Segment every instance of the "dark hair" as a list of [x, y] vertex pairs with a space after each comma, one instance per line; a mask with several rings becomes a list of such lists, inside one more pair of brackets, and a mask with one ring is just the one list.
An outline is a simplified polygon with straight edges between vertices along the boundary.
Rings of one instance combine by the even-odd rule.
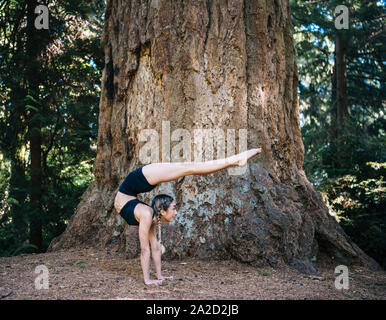
[[152, 202], [151, 206], [154, 211], [154, 214], [158, 217], [160, 218], [161, 216], [160, 212], [161, 210], [165, 210], [166, 211], [174, 200], [171, 196], [164, 194], [160, 194], [156, 196], [155, 196]]
[[161, 210], [167, 210], [172, 202], [173, 202], [173, 198], [170, 196], [165, 194], [162, 194], [155, 196], [152, 202], [151, 206], [157, 218], [158, 230], [158, 246], [161, 251], [161, 253], [163, 253], [161, 237]]

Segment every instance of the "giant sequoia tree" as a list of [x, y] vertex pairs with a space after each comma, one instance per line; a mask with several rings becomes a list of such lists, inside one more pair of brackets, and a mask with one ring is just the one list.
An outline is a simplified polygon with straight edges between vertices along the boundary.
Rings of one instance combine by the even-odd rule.
[[[145, 148], [147, 141], [142, 141], [148, 128], [158, 133], [158, 148], [153, 149], [153, 161], [178, 161], [192, 150], [190, 160], [194, 161], [201, 144], [194, 135], [195, 129], [205, 129], [215, 134], [204, 136], [205, 159], [209, 159], [211, 149], [208, 145], [212, 140], [216, 157], [222, 157], [220, 137], [225, 138], [228, 152], [232, 152], [232, 144], [235, 137], [239, 150], [262, 146], [263, 152], [249, 163], [246, 171], [237, 175], [230, 175], [228, 170], [205, 176], [191, 176], [161, 185], [141, 198], [149, 203], [157, 193], [169, 193], [180, 203], [180, 213], [175, 222], [164, 227], [162, 236], [166, 247], [166, 257], [195, 256], [201, 258], [233, 258], [256, 265], [285, 263], [305, 272], [315, 271], [312, 261], [317, 257], [326, 256], [347, 264], [359, 263], [376, 268], [377, 264], [352, 242], [329, 213], [320, 196], [309, 182], [302, 169], [304, 151], [300, 132], [297, 93], [298, 80], [288, 0], [220, 1], [180, 1], [164, 0], [133, 1], [112, 0], [107, 3], [102, 44], [105, 51], [105, 63], [99, 121], [98, 150], [94, 168], [95, 180], [89, 187], [64, 233], [50, 244], [51, 250], [81, 245], [110, 246], [134, 256], [138, 253], [138, 247], [133, 250], [132, 242], [138, 238], [137, 229], [127, 227], [113, 208], [113, 200], [119, 184], [130, 171], [142, 165], [140, 154]], [[191, 140], [189, 149], [179, 150], [180, 139]]]

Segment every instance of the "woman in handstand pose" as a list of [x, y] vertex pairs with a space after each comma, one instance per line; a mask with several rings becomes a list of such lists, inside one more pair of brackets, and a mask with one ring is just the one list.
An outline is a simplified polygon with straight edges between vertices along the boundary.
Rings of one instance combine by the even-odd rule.
[[[255, 149], [251, 149], [228, 158], [203, 162], [190, 162], [156, 163], [148, 164], [133, 171], [127, 176], [120, 186], [115, 199], [114, 205], [116, 210], [125, 220], [130, 226], [139, 227], [139, 235], [141, 251], [141, 263], [144, 281], [146, 285], [155, 284], [162, 284], [162, 280], [172, 280], [174, 277], [163, 277], [161, 271], [161, 235], [160, 228], [162, 222], [171, 222], [177, 214], [176, 204], [172, 197], [162, 194], [155, 197], [152, 202], [151, 206], [137, 199], [137, 194], [150, 191], [156, 187], [160, 183], [174, 180], [189, 175], [209, 174], [232, 166], [244, 166], [249, 159], [261, 152], [260, 148]], [[150, 280], [150, 245], [153, 259], [156, 271], [157, 280]], [[156, 224], [158, 227], [158, 242], [156, 235]]]

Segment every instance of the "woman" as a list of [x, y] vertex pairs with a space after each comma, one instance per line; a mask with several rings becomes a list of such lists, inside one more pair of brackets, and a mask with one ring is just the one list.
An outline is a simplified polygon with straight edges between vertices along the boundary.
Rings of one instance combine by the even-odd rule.
[[[120, 186], [116, 196], [114, 205], [116, 210], [125, 220], [130, 226], [139, 227], [139, 235], [141, 251], [141, 263], [143, 274], [143, 278], [146, 285], [155, 284], [162, 284], [162, 280], [172, 280], [174, 277], [163, 277], [161, 271], [161, 235], [160, 228], [162, 222], [171, 222], [177, 214], [176, 204], [172, 197], [165, 195], [158, 195], [153, 199], [151, 207], [145, 203], [137, 199], [137, 194], [150, 191], [156, 187], [160, 183], [174, 180], [189, 175], [208, 174], [233, 166], [244, 166], [250, 158], [261, 152], [261, 148], [252, 149], [224, 159], [200, 162], [155, 163], [146, 165], [131, 172], [125, 179]], [[150, 245], [157, 276], [157, 280], [150, 280]], [[158, 225], [159, 241], [157, 241], [156, 232], [156, 225]]]

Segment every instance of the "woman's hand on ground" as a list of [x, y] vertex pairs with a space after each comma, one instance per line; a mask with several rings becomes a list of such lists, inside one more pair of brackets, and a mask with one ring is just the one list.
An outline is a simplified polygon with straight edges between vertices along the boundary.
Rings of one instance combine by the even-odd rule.
[[144, 281], [146, 285], [161, 285], [163, 281], [164, 280], [149, 280], [151, 279]]
[[173, 276], [165, 277], [166, 276], [161, 276], [157, 278], [159, 279], [157, 280], [162, 280], [160, 281], [165, 280], [173, 280], [174, 279]]

